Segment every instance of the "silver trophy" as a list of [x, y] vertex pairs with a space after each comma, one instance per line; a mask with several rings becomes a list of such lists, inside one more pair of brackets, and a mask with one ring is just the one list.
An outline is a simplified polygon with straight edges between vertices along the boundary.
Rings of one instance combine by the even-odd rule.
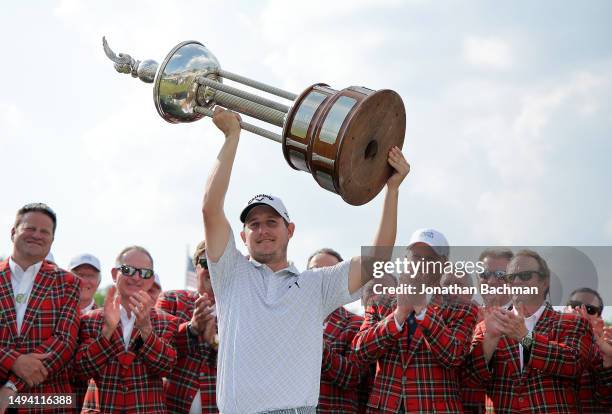
[[[388, 151], [393, 146], [402, 147], [405, 133], [405, 109], [400, 96], [390, 89], [374, 90], [361, 86], [351, 86], [339, 91], [321, 83], [312, 85], [299, 95], [245, 77], [222, 69], [217, 59], [202, 43], [195, 41], [182, 42], [172, 49], [160, 65], [152, 60], [139, 61], [124, 53], [114, 54], [103, 37], [104, 50], [118, 72], [129, 74], [147, 83], [154, 83], [154, 103], [161, 117], [171, 123], [193, 122], [205, 116], [212, 117], [214, 106], [219, 105], [283, 129], [281, 134], [241, 121], [241, 128], [280, 143], [286, 160], [292, 168], [310, 173], [321, 187], [338, 194], [349, 204], [362, 205], [374, 198], [384, 186], [392, 171], [387, 162]], [[287, 101], [283, 103], [254, 94], [226, 84], [225, 80], [248, 86]]]

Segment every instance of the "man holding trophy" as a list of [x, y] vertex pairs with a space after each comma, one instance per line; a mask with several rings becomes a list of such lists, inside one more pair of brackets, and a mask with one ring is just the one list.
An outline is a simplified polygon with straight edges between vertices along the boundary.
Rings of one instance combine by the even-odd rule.
[[[215, 110], [213, 121], [225, 135], [225, 141], [207, 182], [203, 204], [203, 215], [207, 245], [207, 257], [217, 307], [220, 342], [218, 357], [217, 388], [217, 403], [222, 413], [315, 413], [318, 399], [322, 350], [322, 321], [336, 308], [359, 298], [361, 286], [371, 278], [371, 272], [362, 272], [363, 258], [357, 257], [330, 267], [308, 270], [301, 273], [287, 261], [287, 245], [296, 228], [281, 200], [266, 194], [259, 194], [248, 202], [240, 217], [243, 224], [241, 237], [249, 252], [249, 258], [245, 257], [237, 250], [230, 224], [224, 213], [224, 202], [240, 136], [239, 116], [219, 108]], [[409, 166], [398, 147], [393, 147], [388, 153], [388, 162], [394, 171], [388, 181], [382, 217], [373, 246], [389, 246], [395, 238], [399, 187], [409, 171]]]

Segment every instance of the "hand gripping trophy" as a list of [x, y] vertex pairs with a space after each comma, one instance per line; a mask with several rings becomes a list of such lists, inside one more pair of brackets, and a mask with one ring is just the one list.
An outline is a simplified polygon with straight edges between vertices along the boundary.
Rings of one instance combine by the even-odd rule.
[[[338, 194], [350, 205], [361, 205], [367, 203], [381, 191], [392, 171], [387, 162], [388, 151], [393, 146], [402, 147], [405, 133], [405, 109], [399, 94], [389, 89], [375, 90], [360, 86], [351, 86], [339, 91], [323, 83], [312, 84], [299, 95], [268, 85], [222, 69], [217, 59], [202, 43], [195, 41], [182, 42], [172, 49], [160, 65], [152, 60], [137, 61], [127, 54], [114, 54], [103, 37], [103, 48], [118, 72], [129, 74], [147, 83], [154, 83], [154, 102], [160, 116], [170, 123], [193, 122], [205, 116], [212, 117], [214, 105], [218, 105], [282, 128], [282, 135], [242, 121], [242, 129], [281, 143], [285, 159], [292, 168], [310, 173], [322, 188]], [[226, 84], [226, 79], [290, 101], [289, 105], [257, 95]]]

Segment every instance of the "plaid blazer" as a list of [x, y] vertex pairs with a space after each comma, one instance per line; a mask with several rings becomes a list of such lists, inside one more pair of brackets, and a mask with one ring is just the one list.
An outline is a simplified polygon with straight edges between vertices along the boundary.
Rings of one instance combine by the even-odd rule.
[[583, 414], [595, 414], [612, 413], [612, 368], [604, 368], [601, 352], [597, 344], [594, 342], [591, 352], [589, 361], [581, 377], [579, 394], [580, 406], [580, 412]]
[[393, 313], [396, 307], [396, 299], [392, 298], [384, 303], [372, 305], [366, 311], [365, 321], [353, 342], [357, 357], [364, 361], [376, 361], [377, 365], [373, 386], [368, 403], [368, 413], [377, 414], [382, 413], [389, 414], [398, 412], [402, 402], [406, 413], [462, 413], [462, 407], [459, 397], [459, 371], [469, 350], [470, 342], [478, 311], [475, 305], [445, 305], [429, 304], [423, 320], [417, 321], [414, 334], [408, 344], [409, 327], [406, 321], [402, 331], [398, 330]]
[[[44, 261], [35, 279], [19, 336], [17, 332], [16, 315], [13, 296], [10, 267], [8, 260], [0, 262], [0, 384], [11, 381], [16, 385], [19, 393], [50, 394], [71, 393], [67, 364], [71, 359], [76, 346], [79, 322], [79, 280], [73, 275], [59, 268], [51, 262]], [[37, 386], [29, 387], [24, 381], [10, 370], [19, 355], [33, 352], [52, 354], [42, 362], [49, 374], [46, 380]], [[63, 408], [41, 410], [42, 409], [20, 409], [20, 413], [49, 412], [65, 413], [71, 410]]]
[[103, 309], [94, 310], [82, 316], [79, 335], [80, 343], [76, 354], [75, 367], [78, 374], [83, 378], [93, 378], [97, 386], [99, 398], [99, 408], [101, 413], [115, 413], [123, 411], [127, 414], [160, 414], [167, 413], [163, 391], [162, 377], [169, 375], [176, 361], [176, 353], [173, 342], [177, 329], [177, 319], [174, 317], [154, 308], [150, 313], [153, 332], [143, 341], [137, 329], [133, 329], [128, 350], [127, 352], [124, 346], [121, 321], [109, 340], [101, 334], [104, 323]]
[[[86, 392], [88, 389], [88, 379], [83, 378], [79, 378], [73, 375], [70, 378], [71, 387], [75, 397], [76, 403], [76, 412], [80, 413], [83, 405], [83, 401], [85, 397]], [[73, 370], [74, 357], [70, 362], [70, 366], [69, 370]], [[94, 301], [91, 311], [92, 311], [98, 308]]]
[[327, 317], [323, 336], [324, 342], [319, 401], [317, 409], [317, 413], [334, 414], [358, 413], [358, 386], [363, 373], [367, 373], [367, 365], [360, 364], [352, 354], [352, 341], [362, 324], [363, 318], [350, 312], [343, 307], [339, 307]]
[[531, 357], [522, 372], [520, 368], [519, 342], [503, 336], [489, 364], [485, 360], [483, 349], [484, 334], [486, 330], [484, 322], [478, 324], [473, 339], [471, 352], [466, 361], [466, 374], [471, 382], [484, 385], [486, 389], [486, 410], [499, 414], [512, 413], [578, 413], [578, 389], [583, 369], [588, 362], [590, 352], [593, 342], [593, 334], [589, 324], [584, 318], [573, 314], [564, 314], [554, 311], [550, 304], [546, 304], [546, 308], [535, 326], [533, 333], [534, 342], [531, 347]]
[[[460, 370], [461, 384], [461, 400], [465, 414], [485, 414], [485, 405], [486, 393], [483, 385], [471, 382], [466, 378], [465, 369]], [[479, 307], [479, 312], [477, 322], [479, 324], [484, 318], [483, 307]]]
[[216, 404], [216, 367], [217, 351], [204, 341], [200, 341], [188, 334], [187, 325], [193, 314], [196, 299], [200, 296], [196, 291], [178, 290], [163, 292], [159, 297], [156, 307], [178, 318], [181, 324], [176, 341], [178, 356], [177, 362], [171, 374], [167, 377], [166, 394], [168, 410], [172, 413], [189, 413], [190, 408], [197, 391], [200, 390], [202, 414], [219, 413]]

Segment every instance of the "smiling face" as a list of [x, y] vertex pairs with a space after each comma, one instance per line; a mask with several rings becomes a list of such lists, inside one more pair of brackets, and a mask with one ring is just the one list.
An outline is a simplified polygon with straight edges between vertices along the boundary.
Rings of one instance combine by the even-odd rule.
[[72, 273], [76, 275], [80, 280], [80, 303], [84, 306], [89, 305], [100, 283], [100, 272], [92, 266], [88, 264], [83, 264], [72, 269]]
[[508, 274], [524, 274], [527, 280], [523, 280], [517, 276], [512, 282], [512, 286], [519, 287], [533, 287], [537, 288], [537, 294], [524, 294], [516, 295], [516, 301], [531, 305], [537, 305], [543, 303], [546, 297], [546, 293], [549, 287], [549, 278], [543, 277], [538, 273], [541, 270], [537, 260], [535, 258], [525, 255], [516, 255], [510, 262], [508, 266]]
[[[131, 297], [138, 291], [143, 290], [146, 292], [151, 288], [154, 282], [154, 278], [142, 279], [140, 271], [131, 276], [125, 275], [117, 268], [113, 268], [111, 272], [113, 279], [117, 286], [119, 293], [122, 297], [122, 299]], [[137, 250], [128, 250], [122, 257], [121, 263], [141, 269], [152, 269], [153, 265], [148, 255], [141, 251]]]
[[271, 207], [266, 205], [260, 205], [251, 209], [245, 220], [245, 225], [241, 235], [242, 239], [245, 243], [251, 257], [262, 264], [268, 264], [286, 261], [287, 255], [287, 248], [289, 240], [292, 236], [295, 227], [293, 223], [286, 223], [282, 217]]
[[19, 260], [34, 263], [41, 261], [48, 255], [53, 239], [53, 222], [49, 216], [39, 212], [30, 212], [23, 215], [19, 223], [11, 231], [11, 238], [14, 244], [13, 251], [13, 257]]

